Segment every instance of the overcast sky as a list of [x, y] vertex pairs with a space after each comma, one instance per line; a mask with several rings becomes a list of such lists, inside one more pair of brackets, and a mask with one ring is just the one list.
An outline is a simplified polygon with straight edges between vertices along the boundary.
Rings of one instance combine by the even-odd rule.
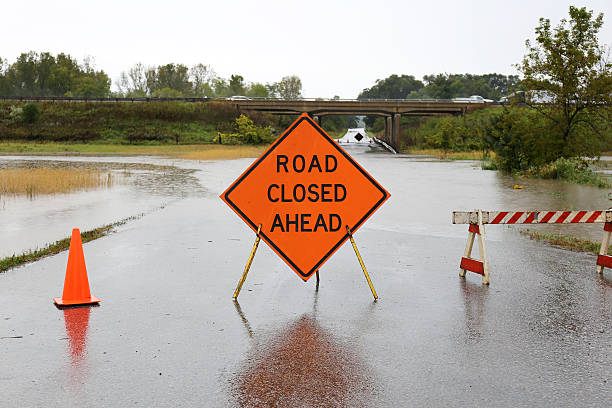
[[95, 57], [97, 69], [104, 69], [114, 82], [122, 72], [138, 61], [150, 66], [174, 62], [190, 66], [200, 62], [211, 65], [219, 76], [241, 75], [249, 82], [275, 82], [287, 75], [297, 75], [302, 79], [304, 96], [354, 98], [363, 89], [392, 74], [410, 74], [418, 78], [431, 73], [517, 73], [512, 65], [519, 62], [525, 51], [524, 40], [533, 36], [540, 17], [550, 18], [553, 25], [566, 16], [570, 3], [604, 13], [604, 26], [600, 33], [600, 43], [612, 44], [612, 1], [517, 0], [513, 1], [442, 1], [438, 0], [402, 1], [373, 0], [367, 1], [291, 1], [241, 0], [189, 1], [185, 0], [155, 1], [109, 0], [94, 2], [80, 0], [8, 1], [2, 0], [2, 38], [0, 42], [0, 55], [12, 62], [23, 51], [67, 52], [80, 60], [89, 55]]

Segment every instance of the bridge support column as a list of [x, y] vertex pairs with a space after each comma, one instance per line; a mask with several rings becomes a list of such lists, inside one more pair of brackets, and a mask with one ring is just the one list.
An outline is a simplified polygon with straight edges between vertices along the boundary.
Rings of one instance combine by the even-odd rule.
[[392, 125], [392, 119], [390, 116], [386, 116], [385, 119], [385, 129], [384, 138], [387, 143], [391, 143]]
[[397, 150], [399, 146], [398, 147], [400, 135], [400, 122], [401, 114], [395, 114], [393, 116], [393, 124], [392, 129], [393, 129], [391, 137], [391, 146], [392, 146]]

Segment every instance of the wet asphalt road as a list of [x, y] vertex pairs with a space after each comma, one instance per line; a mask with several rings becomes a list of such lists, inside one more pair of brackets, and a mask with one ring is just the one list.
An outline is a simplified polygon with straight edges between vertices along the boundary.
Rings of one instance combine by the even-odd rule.
[[612, 402], [612, 271], [595, 274], [595, 257], [532, 242], [508, 227], [488, 228], [486, 236], [492, 271], [490, 287], [481, 285], [479, 275], [457, 276], [468, 228], [450, 225], [451, 210], [511, 208], [509, 204], [526, 200], [508, 187], [513, 181], [472, 167], [470, 163], [439, 163], [356, 152], [355, 157], [393, 196], [354, 236], [381, 298], [375, 303], [348, 242], [321, 268], [321, 285], [316, 292], [314, 278], [305, 284], [262, 242], [237, 304], [230, 299], [254, 240], [253, 234], [217, 196], [250, 164], [250, 160], [200, 163], [201, 171], [195, 174], [207, 191], [200, 196], [185, 198], [119, 228], [117, 233], [84, 245], [92, 293], [102, 299], [100, 307], [57, 310], [51, 300], [61, 292], [67, 257], [64, 253], [0, 274], [0, 406], [69, 407], [100, 406], [229, 406], [422, 406], [605, 407]]

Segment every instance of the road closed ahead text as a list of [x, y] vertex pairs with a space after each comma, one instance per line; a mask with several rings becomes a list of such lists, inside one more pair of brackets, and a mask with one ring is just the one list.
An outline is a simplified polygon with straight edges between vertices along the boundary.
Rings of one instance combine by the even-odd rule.
[[[272, 203], [282, 202], [287, 203], [294, 202], [327, 203], [344, 201], [347, 196], [347, 190], [344, 184], [338, 183], [315, 183], [307, 184], [295, 183], [291, 184], [285, 183], [271, 183], [267, 189], [267, 198]], [[341, 215], [333, 213], [328, 214], [305, 212], [303, 213], [276, 213], [271, 228], [271, 232], [277, 230], [281, 232], [336, 232], [342, 227]], [[276, 157], [276, 173], [332, 173], [336, 171], [338, 164], [335, 155], [325, 155], [321, 156], [315, 155], [306, 156], [298, 154], [291, 156], [279, 154]]]

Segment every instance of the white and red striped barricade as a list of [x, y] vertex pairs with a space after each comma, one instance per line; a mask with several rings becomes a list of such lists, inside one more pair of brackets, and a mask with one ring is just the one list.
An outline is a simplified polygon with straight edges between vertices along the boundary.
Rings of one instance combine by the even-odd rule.
[[[612, 268], [612, 256], [607, 256], [612, 230], [612, 210], [586, 210], [564, 211], [487, 211], [477, 210], [464, 212], [455, 210], [452, 215], [452, 224], [469, 224], [468, 231], [468, 239], [463, 257], [460, 264], [460, 276], [465, 276], [466, 270], [483, 275], [482, 281], [485, 284], [490, 284], [489, 267], [483, 235], [484, 235], [484, 224], [528, 224], [532, 225], [543, 224], [604, 223], [604, 234], [596, 265], [597, 273], [603, 273], [604, 267]], [[475, 236], [478, 237], [480, 259], [470, 258]]]

